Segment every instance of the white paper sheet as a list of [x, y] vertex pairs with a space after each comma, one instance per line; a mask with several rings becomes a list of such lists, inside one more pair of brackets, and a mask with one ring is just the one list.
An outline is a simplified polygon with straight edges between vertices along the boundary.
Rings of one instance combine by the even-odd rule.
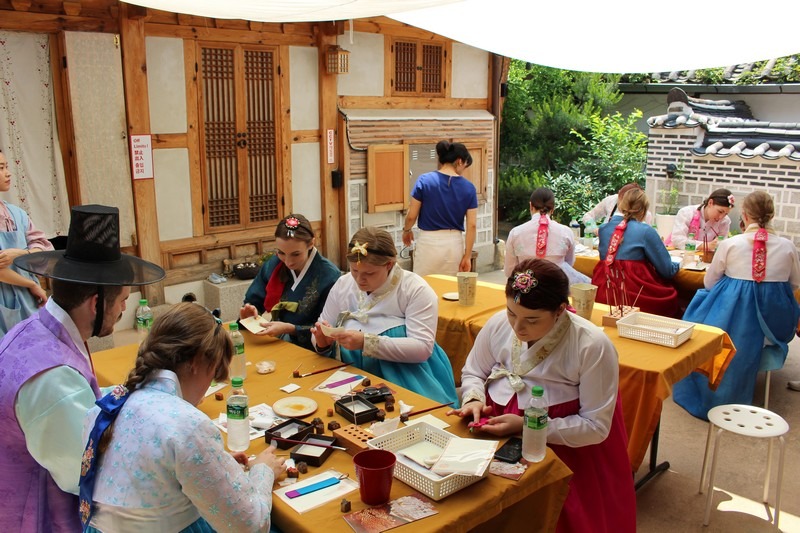
[[[363, 377], [361, 374], [356, 374], [342, 370], [338, 370], [314, 388], [313, 390], [326, 393], [338, 398], [351, 393], [353, 389], [361, 387], [360, 382]], [[331, 388], [327, 388], [327, 385], [351, 378], [355, 378], [359, 378], [339, 386]]]
[[244, 319], [239, 320], [240, 324], [247, 328], [251, 332], [255, 334], [262, 332], [265, 328], [261, 326], [261, 322], [271, 322], [271, 313], [267, 311], [262, 316], [256, 317], [251, 316]]
[[440, 429], [445, 429], [451, 426], [450, 424], [431, 414], [426, 414], [426, 415], [413, 419], [409, 419], [404, 425], [408, 426], [422, 422], [424, 422]]
[[[265, 403], [249, 406], [250, 424], [250, 441], [259, 438], [263, 438], [267, 429], [286, 420], [284, 418], [277, 416], [269, 405]], [[227, 418], [226, 413], [221, 413], [217, 419], [212, 419], [212, 422], [222, 431], [227, 434]]]
[[432, 466], [432, 471], [441, 475], [455, 474], [482, 476], [490, 464], [498, 445], [500, 441], [469, 439], [454, 437], [448, 441], [444, 451], [437, 462]]

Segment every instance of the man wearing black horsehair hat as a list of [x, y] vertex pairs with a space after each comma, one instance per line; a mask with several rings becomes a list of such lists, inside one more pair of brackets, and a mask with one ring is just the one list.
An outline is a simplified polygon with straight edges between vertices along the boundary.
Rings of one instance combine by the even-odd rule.
[[40, 311], [12, 328], [0, 342], [0, 423], [5, 429], [0, 434], [0, 447], [6, 450], [0, 457], [0, 511], [4, 531], [81, 531], [78, 515], [78, 485], [83, 450], [82, 427], [85, 413], [101, 395], [86, 342], [91, 336], [110, 336], [125, 307], [131, 288], [160, 281], [166, 276], [164, 270], [157, 265], [120, 252], [118, 208], [98, 205], [73, 206], [66, 250], [24, 255], [14, 259], [16, 267], [51, 279], [52, 295]]

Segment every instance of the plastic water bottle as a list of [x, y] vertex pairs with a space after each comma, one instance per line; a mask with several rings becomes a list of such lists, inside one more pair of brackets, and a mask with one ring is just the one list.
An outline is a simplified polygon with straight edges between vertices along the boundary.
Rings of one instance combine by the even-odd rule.
[[153, 320], [153, 313], [151, 309], [148, 305], [147, 299], [139, 299], [139, 305], [136, 310], [136, 329], [140, 343], [146, 338], [150, 331]]
[[246, 360], [244, 343], [244, 339], [241, 333], [239, 332], [238, 323], [232, 322], [229, 326], [231, 339], [233, 343], [234, 350], [232, 359], [230, 365], [230, 375], [232, 379], [239, 378], [244, 381], [246, 374]]
[[527, 462], [539, 462], [543, 460], [546, 454], [547, 431], [548, 419], [547, 401], [544, 396], [544, 389], [540, 386], [533, 386], [531, 392], [532, 396], [524, 413], [522, 456]]
[[580, 224], [573, 218], [570, 222], [570, 227], [574, 235], [575, 239], [575, 241], [579, 241], [580, 239]]
[[684, 248], [686, 252], [694, 253], [696, 251], [697, 245], [696, 241], [695, 240], [695, 234], [693, 233], [689, 233], [688, 236], [686, 243]]
[[248, 397], [243, 387], [243, 382], [241, 378], [236, 377], [231, 379], [231, 385], [232, 389], [227, 401], [226, 416], [227, 414], [227, 441], [228, 449], [233, 452], [244, 452], [249, 448], [250, 440], [249, 436], [250, 432]]
[[590, 250], [594, 249], [594, 239], [598, 232], [598, 229], [594, 220], [590, 219], [585, 225], [584, 232], [584, 238], [583, 242], [584, 246]]

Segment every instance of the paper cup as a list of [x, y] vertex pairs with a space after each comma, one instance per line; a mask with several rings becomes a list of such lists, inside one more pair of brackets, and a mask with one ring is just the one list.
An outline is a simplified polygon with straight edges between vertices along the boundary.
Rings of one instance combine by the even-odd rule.
[[460, 305], [469, 306], [474, 305], [475, 301], [477, 284], [477, 278], [478, 274], [475, 272], [458, 272], [457, 274], [459, 303]]
[[372, 506], [384, 504], [389, 501], [390, 497], [394, 466], [396, 461], [396, 455], [388, 450], [370, 449], [357, 453], [353, 459], [357, 479], [359, 484], [361, 500], [366, 504]]
[[570, 286], [570, 289], [572, 297], [573, 306], [576, 310], [578, 315], [588, 320], [592, 319], [592, 313], [598, 287], [594, 285], [586, 283], [578, 283]]

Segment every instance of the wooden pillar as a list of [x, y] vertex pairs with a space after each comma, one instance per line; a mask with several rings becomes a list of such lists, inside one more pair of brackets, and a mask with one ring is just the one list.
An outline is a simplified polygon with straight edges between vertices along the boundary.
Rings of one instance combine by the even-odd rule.
[[[128, 136], [151, 133], [149, 118], [149, 100], [147, 82], [144, 23], [147, 15], [146, 9], [120, 2], [120, 26], [125, 100], [128, 129]], [[134, 180], [132, 185], [138, 249], [139, 256], [158, 265], [162, 265], [156, 205], [156, 199], [154, 179]], [[164, 283], [142, 286], [143, 296], [149, 300], [151, 306], [165, 303]]]
[[[319, 61], [319, 110], [321, 139], [320, 146], [320, 189], [322, 209], [322, 224], [323, 254], [341, 269], [344, 258], [341, 252], [342, 240], [340, 229], [347, 224], [343, 218], [347, 214], [340, 209], [340, 197], [344, 192], [344, 187], [333, 189], [331, 172], [336, 169], [343, 170], [338, 164], [341, 158], [336, 149], [336, 137], [342, 133], [337, 131], [337, 74], [327, 73], [326, 54], [329, 46], [336, 45], [336, 35], [343, 33], [343, 22], [338, 22], [322, 22], [318, 24], [317, 41]], [[334, 162], [328, 163], [328, 130], [333, 131]]]

